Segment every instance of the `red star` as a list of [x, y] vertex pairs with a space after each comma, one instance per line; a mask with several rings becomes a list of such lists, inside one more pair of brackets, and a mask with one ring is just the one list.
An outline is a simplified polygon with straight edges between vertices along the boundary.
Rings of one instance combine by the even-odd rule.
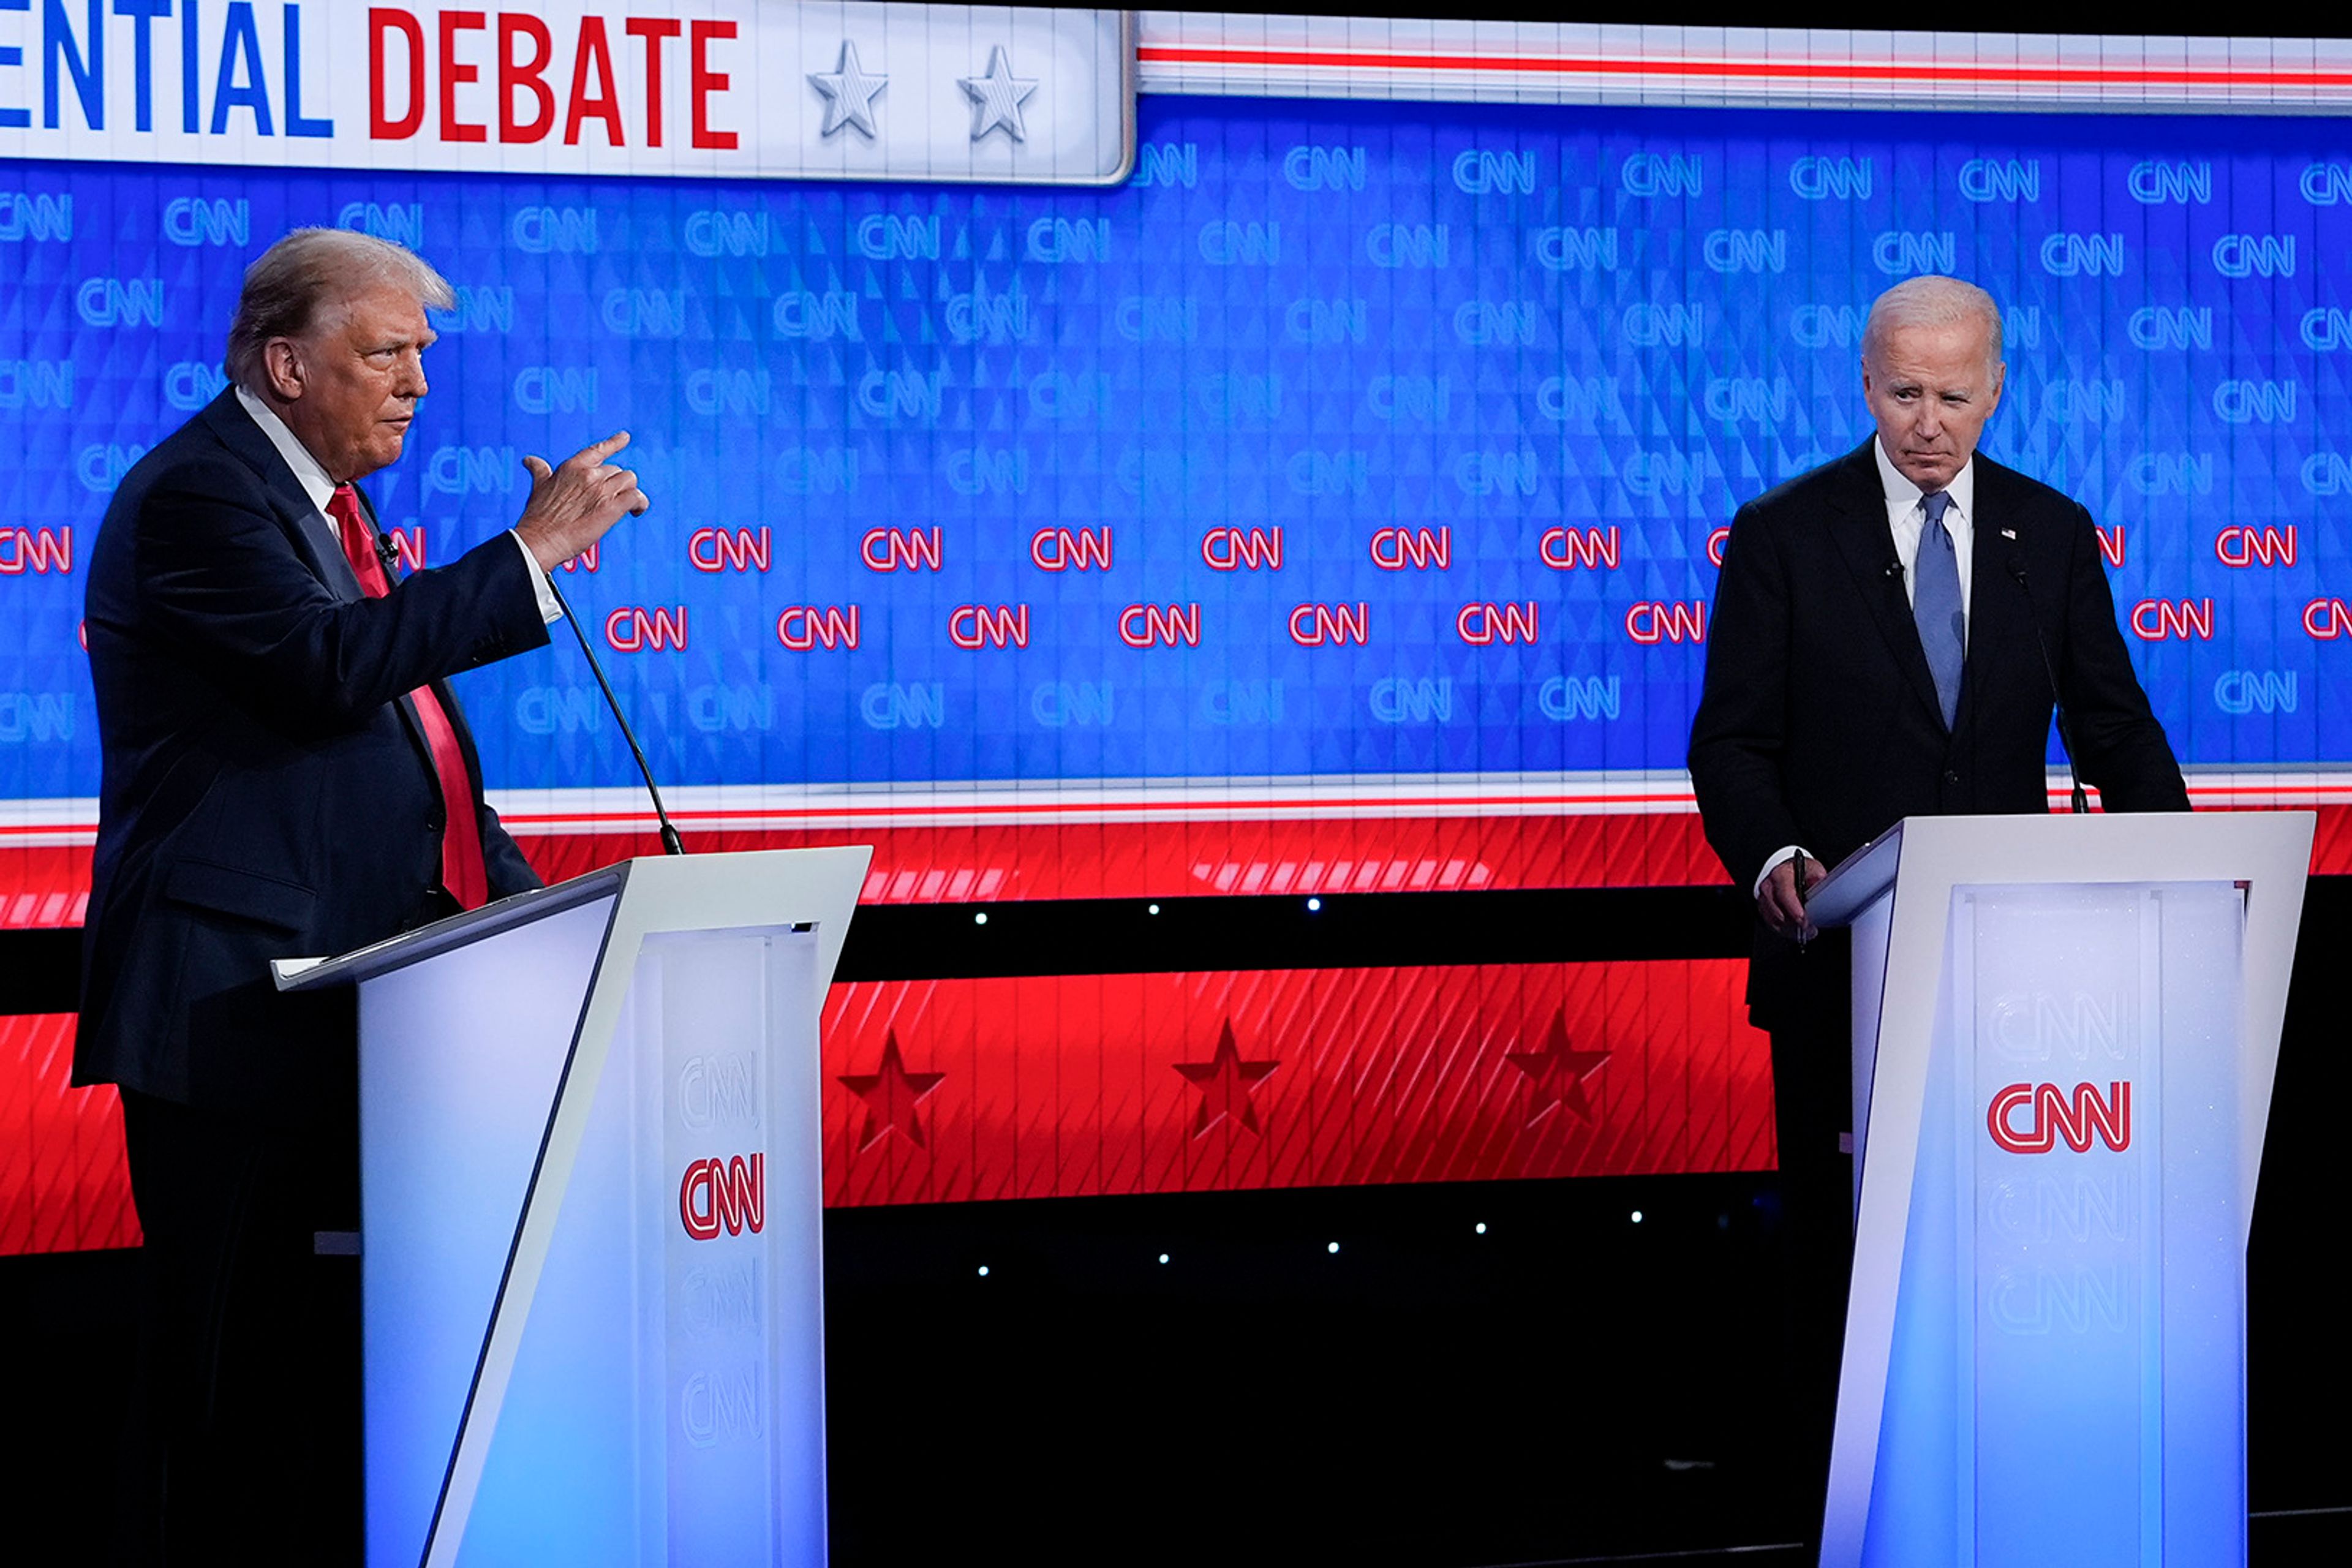
[[919, 1147], [926, 1147], [926, 1138], [915, 1106], [947, 1076], [942, 1073], [915, 1073], [905, 1069], [894, 1028], [887, 1033], [878, 1072], [873, 1074], [838, 1075], [838, 1079], [864, 1100], [867, 1111], [859, 1148], [863, 1152], [895, 1127]]
[[1562, 1104], [1587, 1124], [1596, 1121], [1584, 1082], [1610, 1058], [1610, 1051], [1578, 1052], [1570, 1049], [1562, 1010], [1557, 1016], [1541, 1052], [1506, 1052], [1506, 1060], [1519, 1068], [1529, 1079], [1529, 1113], [1527, 1125], [1531, 1127]]
[[1276, 1061], [1244, 1061], [1239, 1058], [1230, 1018], [1224, 1022], [1217, 1047], [1210, 1062], [1175, 1064], [1175, 1069], [1202, 1092], [1203, 1098], [1196, 1111], [1192, 1135], [1196, 1139], [1229, 1115], [1252, 1133], [1262, 1133], [1250, 1096], [1251, 1087], [1267, 1076], [1279, 1065]]

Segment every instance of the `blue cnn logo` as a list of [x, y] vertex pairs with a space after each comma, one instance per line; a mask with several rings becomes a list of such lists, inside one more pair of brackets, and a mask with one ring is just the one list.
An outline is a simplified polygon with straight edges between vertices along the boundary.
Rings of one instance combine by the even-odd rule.
[[562, 367], [540, 365], [521, 368], [513, 381], [513, 395], [517, 407], [523, 413], [537, 416], [595, 412], [599, 399], [598, 373], [594, 368]]
[[771, 374], [765, 370], [701, 368], [688, 372], [682, 384], [687, 406], [691, 412], [703, 416], [765, 416], [772, 407]]
[[1198, 249], [1203, 260], [1213, 266], [1271, 266], [1278, 263], [1281, 256], [1281, 232], [1279, 223], [1262, 224], [1218, 220], [1204, 224], [1198, 234]]
[[2227, 234], [2215, 240], [2211, 252], [2213, 266], [2221, 276], [2231, 279], [2292, 277], [2296, 273], [2295, 237], [2288, 235]]
[[1450, 170], [1456, 188], [1466, 195], [1522, 195], [1533, 192], [1536, 183], [1536, 161], [1534, 153], [1498, 153], [1471, 148], [1455, 156]]
[[163, 390], [165, 402], [175, 410], [193, 412], [202, 408], [227, 387], [226, 372], [217, 364], [198, 361], [174, 363], [164, 371]]
[[682, 227], [683, 245], [690, 254], [704, 258], [764, 257], [770, 253], [771, 238], [768, 214], [706, 208], [688, 214]]
[[1787, 267], [1787, 234], [1785, 230], [1717, 229], [1707, 232], [1701, 242], [1701, 253], [1706, 265], [1712, 270], [1726, 275], [1740, 273], [1783, 273]]
[[1971, 202], [2037, 203], [2041, 198], [2041, 164], [2039, 160], [1990, 160], [1979, 158], [1962, 164], [1957, 180], [1961, 195]]
[[2210, 307], [2142, 307], [2133, 312], [2126, 321], [2126, 335], [2135, 347], [2154, 353], [2189, 349], [2210, 350], [2212, 344], [2212, 311]]
[[511, 494], [521, 468], [514, 447], [480, 447], [444, 446], [435, 449], [426, 462], [423, 489], [424, 495]]
[[1879, 234], [1872, 246], [1873, 261], [1880, 272], [1890, 277], [1906, 277], [1925, 274], [1951, 274], [1957, 271], [1957, 236], [1953, 232], [1918, 233], [1891, 231]]
[[64, 242], [72, 239], [72, 195], [17, 191], [0, 191], [0, 241]]
[[1390, 269], [1443, 268], [1450, 265], [1450, 233], [1448, 225], [1412, 225], [1388, 223], [1374, 226], [1366, 235], [1367, 254], [1374, 266]]
[[2216, 707], [2228, 715], [2239, 716], [2297, 712], [2298, 703], [2297, 672], [2291, 670], [2228, 670], [2218, 677], [2211, 691]]
[[2216, 416], [2227, 423], [2236, 425], [2292, 423], [2297, 416], [2299, 384], [2294, 381], [2228, 380], [2216, 386], [2211, 401]]
[[432, 311], [433, 323], [441, 333], [504, 334], [510, 332], [516, 324], [515, 291], [511, 286], [453, 285], [457, 303], [451, 312]]
[[509, 219], [509, 236], [514, 247], [526, 254], [593, 254], [601, 248], [597, 209], [533, 205], [518, 209]]
[[889, 683], [877, 683], [866, 688], [859, 698], [859, 716], [868, 727], [882, 731], [943, 728], [947, 719], [941, 682]]
[[74, 365], [70, 361], [0, 359], [0, 409], [70, 407], [73, 402]]
[[1396, 677], [1375, 680], [1368, 693], [1368, 709], [1374, 721], [1388, 725], [1452, 722], [1454, 711], [1454, 687], [1450, 678], [1421, 679]]
[[2132, 198], [2145, 205], [2210, 204], [2212, 192], [2212, 175], [2210, 163], [2176, 163], [2147, 161], [2135, 164], [2126, 177], [2126, 188]]
[[1027, 259], [1046, 264], [1095, 264], [1109, 259], [1111, 251], [1110, 226], [1108, 219], [1073, 221], [1060, 218], [1038, 218], [1028, 226], [1025, 237]]
[[2046, 237], [2038, 252], [2042, 268], [2053, 277], [2118, 277], [2126, 270], [2126, 252], [2123, 235], [2058, 232]]
[[1285, 180], [1295, 189], [1310, 192], [1328, 191], [1362, 192], [1367, 180], [1368, 151], [1362, 146], [1298, 146], [1289, 148], [1281, 164]]
[[44, 744], [72, 742], [75, 734], [75, 703], [72, 692], [0, 691], [0, 744]]
[[250, 242], [250, 202], [246, 199], [211, 199], [179, 197], [166, 204], [161, 219], [163, 237], [172, 244], [191, 247], [204, 246], [247, 246]]
[[1644, 153], [1630, 155], [1621, 167], [1621, 186], [1626, 195], [1643, 198], [1696, 196], [1704, 193], [1703, 163], [1698, 155]]
[[1851, 201], [1869, 198], [1874, 192], [1873, 160], [1810, 156], [1798, 159], [1790, 167], [1789, 184], [1794, 195], [1810, 201]]
[[686, 291], [632, 289], [617, 289], [607, 291], [602, 302], [601, 319], [606, 330], [618, 337], [638, 339], [674, 339], [683, 335], [687, 328]]
[[1537, 688], [1538, 710], [1549, 720], [1558, 722], [1618, 720], [1622, 710], [1621, 677], [1613, 675], [1606, 677], [1552, 677]]
[[941, 246], [941, 229], [940, 217], [903, 217], [877, 214], [862, 218], [854, 233], [857, 252], [866, 259], [876, 261], [940, 259]]
[[[805, 290], [787, 290], [778, 294], [771, 309], [772, 321], [779, 336], [790, 339], [863, 341], [857, 296], [849, 290], [828, 290], [822, 293]], [[950, 300], [949, 316], [951, 327], [956, 321], [955, 300]], [[1025, 309], [1022, 330], [1025, 335]]]
[[163, 287], [160, 279], [130, 279], [99, 277], [85, 279], [75, 291], [76, 310], [81, 321], [89, 327], [104, 329], [162, 325], [163, 313]]

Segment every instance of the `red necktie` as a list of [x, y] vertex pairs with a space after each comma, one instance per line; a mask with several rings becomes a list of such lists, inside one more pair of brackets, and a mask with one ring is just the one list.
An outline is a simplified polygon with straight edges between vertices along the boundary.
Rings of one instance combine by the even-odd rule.
[[[446, 822], [442, 859], [442, 885], [463, 909], [472, 910], [488, 902], [487, 877], [469, 780], [453, 726], [432, 687], [425, 686], [409, 694], [426, 739], [445, 805]], [[344, 553], [367, 597], [380, 598], [389, 595], [392, 586], [375, 551], [373, 531], [363, 521], [355, 488], [347, 482], [338, 487], [328, 502], [326, 512], [338, 525]]]

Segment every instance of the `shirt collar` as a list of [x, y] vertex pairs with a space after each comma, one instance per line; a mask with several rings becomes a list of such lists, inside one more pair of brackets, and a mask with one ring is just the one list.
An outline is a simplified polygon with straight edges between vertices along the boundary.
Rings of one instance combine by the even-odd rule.
[[273, 409], [241, 384], [234, 388], [238, 402], [283, 458], [313, 506], [323, 514], [329, 500], [338, 487], [320, 463]]
[[[1880, 439], [1874, 436], [1870, 445], [1882, 481], [1883, 492], [1891, 514], [1900, 518], [1917, 508], [1924, 493], [1920, 487], [1895, 467]], [[1974, 473], [1973, 454], [1944, 489], [1962, 518], [1972, 518]]]

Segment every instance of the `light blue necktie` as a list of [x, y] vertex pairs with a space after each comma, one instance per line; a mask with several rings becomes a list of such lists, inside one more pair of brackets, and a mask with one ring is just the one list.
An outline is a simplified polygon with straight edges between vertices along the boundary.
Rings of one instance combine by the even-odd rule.
[[1938, 491], [1923, 496], [1925, 518], [1915, 564], [1913, 611], [1923, 650], [1934, 680], [1944, 722], [1948, 731], [1955, 723], [1964, 664], [1965, 620], [1954, 543], [1942, 521], [1952, 501], [1948, 492]]

